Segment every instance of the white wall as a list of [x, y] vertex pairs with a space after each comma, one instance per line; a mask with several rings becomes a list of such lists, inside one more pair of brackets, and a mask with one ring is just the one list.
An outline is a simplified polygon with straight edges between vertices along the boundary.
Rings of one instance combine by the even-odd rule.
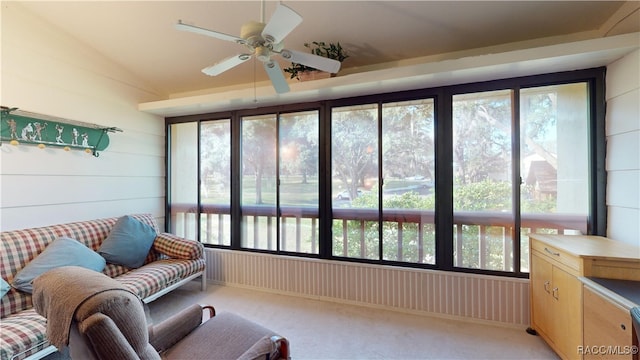
[[607, 236], [611, 238], [640, 246], [640, 49], [611, 64], [607, 68], [606, 92], [607, 108], [606, 130], [607, 142], [606, 169], [608, 173], [607, 178], [607, 196], [608, 218]]
[[39, 148], [27, 145], [13, 146], [5, 142], [0, 148], [0, 230], [6, 230], [145, 212], [153, 214], [161, 221], [164, 215], [164, 123], [163, 118], [138, 111], [136, 104], [159, 97], [153, 90], [91, 48], [35, 17], [16, 2], [2, 2], [1, 104], [33, 112], [80, 121], [121, 128], [125, 132], [109, 134], [110, 144], [97, 158], [78, 150], [66, 152], [60, 148]]

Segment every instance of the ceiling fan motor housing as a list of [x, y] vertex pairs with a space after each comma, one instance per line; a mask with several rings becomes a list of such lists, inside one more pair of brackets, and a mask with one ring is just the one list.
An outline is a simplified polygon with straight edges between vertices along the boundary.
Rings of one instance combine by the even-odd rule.
[[251, 21], [244, 24], [241, 28], [241, 33], [240, 37], [246, 40], [247, 44], [252, 47], [255, 48], [264, 44], [264, 40], [262, 37], [262, 32], [265, 26], [264, 23], [253, 21]]

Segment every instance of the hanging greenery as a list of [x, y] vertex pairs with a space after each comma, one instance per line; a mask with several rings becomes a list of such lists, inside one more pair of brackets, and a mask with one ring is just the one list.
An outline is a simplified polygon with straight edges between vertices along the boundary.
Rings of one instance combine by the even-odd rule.
[[[311, 43], [305, 43], [304, 46], [309, 49], [312, 54], [336, 60], [342, 62], [349, 57], [339, 43], [328, 43], [315, 41]], [[289, 73], [291, 79], [296, 78], [300, 80], [299, 77], [301, 73], [313, 71], [319, 71], [314, 68], [296, 63], [291, 63], [291, 66], [283, 69], [283, 71]]]

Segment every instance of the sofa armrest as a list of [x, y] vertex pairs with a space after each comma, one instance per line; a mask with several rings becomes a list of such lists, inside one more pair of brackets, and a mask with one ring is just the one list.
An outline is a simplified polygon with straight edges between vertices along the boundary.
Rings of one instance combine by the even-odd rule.
[[197, 241], [185, 239], [169, 233], [158, 233], [153, 245], [154, 250], [171, 258], [193, 260], [203, 258], [204, 250], [204, 246]]
[[154, 348], [159, 352], [165, 351], [181, 340], [201, 324], [203, 315], [203, 309], [199, 304], [194, 304], [178, 313], [173, 315], [160, 323], [149, 326], [149, 341]]

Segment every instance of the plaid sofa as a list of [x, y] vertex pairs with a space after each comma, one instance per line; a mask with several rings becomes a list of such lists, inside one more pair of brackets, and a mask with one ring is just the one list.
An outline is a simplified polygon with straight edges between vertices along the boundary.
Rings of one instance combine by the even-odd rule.
[[[168, 233], [161, 233], [154, 218], [150, 214], [131, 215], [154, 228], [158, 234], [143, 266], [136, 269], [130, 269], [120, 265], [108, 264], [103, 272], [109, 276], [116, 279], [133, 292], [139, 295], [146, 303], [196, 278], [201, 277], [203, 291], [206, 283], [205, 273], [204, 246], [196, 241], [183, 239]], [[93, 250], [97, 250], [110, 231], [118, 218], [103, 219], [4, 232], [0, 232], [0, 276], [10, 284], [17, 272], [44, 250], [46, 246], [57, 238], [63, 236], [74, 238]], [[55, 347], [49, 345], [45, 336], [46, 320], [35, 312], [32, 306], [31, 294], [25, 293], [12, 288], [0, 301], [0, 334], [1, 360], [23, 359], [29, 357], [36, 359], [55, 351]]]

